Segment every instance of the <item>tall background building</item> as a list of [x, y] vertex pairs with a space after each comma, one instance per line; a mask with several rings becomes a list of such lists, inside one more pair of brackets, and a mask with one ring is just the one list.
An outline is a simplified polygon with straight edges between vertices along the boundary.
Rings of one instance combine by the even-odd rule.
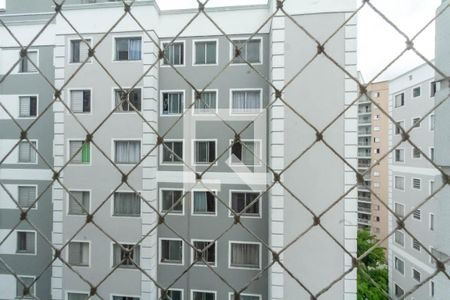
[[[197, 10], [161, 11], [154, 1], [137, 1], [131, 9], [139, 24], [128, 14], [115, 25], [124, 13], [122, 1], [65, 1], [62, 14], [56, 17], [27, 53], [45, 69], [57, 89], [64, 87], [58, 101], [41, 118], [43, 130], [36, 133], [40, 153], [44, 153], [55, 170], [63, 169], [44, 202], [39, 199], [36, 223], [45, 222], [45, 237], [63, 254], [47, 270], [47, 279], [38, 277], [35, 294], [42, 299], [84, 299], [94, 292], [107, 299], [156, 299], [167, 292], [172, 299], [232, 299], [233, 289], [240, 290], [247, 300], [307, 298], [320, 292], [352, 267], [352, 261], [340, 245], [355, 256], [357, 220], [356, 191], [335, 205], [335, 201], [356, 183], [354, 172], [319, 141], [305, 157], [298, 157], [320, 135], [299, 117], [299, 113], [320, 131], [357, 97], [356, 84], [322, 54], [302, 72], [297, 73], [317, 51], [317, 45], [296, 23], [300, 23], [321, 42], [334, 33], [324, 50], [351, 75], [356, 76], [356, 20], [352, 19], [335, 33], [355, 9], [354, 0], [330, 4], [327, 0], [310, 3], [286, 1], [283, 7], [290, 17], [278, 12], [270, 22], [264, 22], [276, 9], [274, 0], [268, 4], [211, 9], [206, 12], [234, 42], [242, 46], [241, 54], [252, 66], [235, 57], [235, 48], [203, 13], [182, 31]], [[25, 4], [9, 0], [1, 18], [27, 42], [37, 33], [28, 26], [42, 27], [52, 8], [50, 0], [30, 1]], [[322, 135], [328, 144], [356, 167], [356, 135], [357, 107], [352, 107]], [[321, 299], [356, 299], [356, 274], [352, 272], [333, 284]], [[11, 111], [19, 111], [18, 85], [26, 75], [17, 74], [0, 83], [0, 100]], [[3, 242], [0, 254], [11, 260], [12, 269], [24, 276], [38, 276], [41, 265], [33, 270]], [[3, 63], [19, 57], [19, 48], [3, 27], [0, 48], [2, 74], [8, 74]], [[19, 295], [23, 290], [9, 271], [1, 270], [0, 295]], [[24, 96], [39, 94], [39, 105], [52, 102], [53, 91], [48, 84], [35, 80]], [[37, 264], [51, 264], [51, 248], [39, 248], [37, 257], [29, 257]], [[320, 224], [331, 233], [335, 241], [317, 225], [300, 238], [301, 233], [314, 223], [313, 213], [318, 216], [331, 205], [332, 209], [321, 217]], [[21, 172], [9, 172], [17, 177], [0, 177], [2, 184], [22, 184]], [[7, 234], [14, 226], [13, 220], [2, 223], [2, 234]], [[268, 264], [279, 258], [268, 249], [279, 252], [284, 268], [276, 262], [267, 270]], [[18, 209], [10, 205], [5, 213], [18, 216]], [[166, 48], [165, 59], [159, 61], [159, 46]], [[13, 137], [9, 131], [1, 141], [17, 139], [19, 132]], [[50, 182], [53, 174], [47, 171], [41, 178]], [[201, 259], [191, 246], [205, 250]], [[93, 59], [88, 50], [99, 42]], [[12, 128], [13, 121], [4, 115], [4, 123]], [[238, 223], [229, 209], [241, 214]], [[0, 176], [4, 176], [7, 165], [2, 162]], [[317, 88], [324, 84], [330, 89]]]

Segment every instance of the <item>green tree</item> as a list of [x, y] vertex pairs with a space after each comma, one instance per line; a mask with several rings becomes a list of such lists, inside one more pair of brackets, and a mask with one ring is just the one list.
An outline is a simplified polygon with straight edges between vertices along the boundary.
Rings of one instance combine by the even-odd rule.
[[[388, 272], [384, 249], [380, 247], [375, 247], [372, 251], [363, 258], [360, 262], [357, 273], [357, 286], [358, 300], [383, 300], [388, 299], [382, 291], [388, 292]], [[372, 236], [368, 230], [359, 230], [357, 237], [357, 255], [359, 257], [376, 244], [377, 241], [373, 235]], [[378, 286], [372, 283], [370, 279], [372, 279]]]

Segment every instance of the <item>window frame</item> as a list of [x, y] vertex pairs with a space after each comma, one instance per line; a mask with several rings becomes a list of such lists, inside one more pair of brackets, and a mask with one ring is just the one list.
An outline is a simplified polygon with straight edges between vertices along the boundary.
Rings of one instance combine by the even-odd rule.
[[[240, 215], [240, 218], [257, 219], [261, 219], [263, 218], [262, 199], [262, 191], [260, 190], [248, 190], [230, 189], [229, 192], [229, 200], [228, 205], [231, 209], [232, 207], [232, 197], [233, 193], [257, 193], [259, 198], [257, 203], [258, 203], [259, 212], [257, 216], [256, 214], [248, 215], [247, 213], [243, 214]], [[234, 218], [234, 214], [232, 214], [230, 210], [226, 210], [228, 211], [228, 217], [230, 218]]]
[[[417, 252], [420, 253], [422, 252], [422, 246], [420, 244], [419, 240], [417, 240], [414, 238], [412, 238], [411, 241], [411, 249], [412, 249]], [[419, 249], [418, 249], [414, 247], [415, 241], [419, 242], [418, 243]]]
[[[37, 233], [35, 230], [31, 230], [19, 229], [14, 231], [14, 234], [16, 238], [16, 248], [14, 254], [15, 255], [38, 256], [37, 255]], [[32, 233], [34, 234], [34, 252], [20, 252], [18, 249], [18, 236], [19, 232]]]
[[[185, 247], [184, 242], [183, 240], [179, 238], [159, 237], [158, 240], [158, 264], [163, 265], [185, 266]], [[181, 263], [167, 262], [162, 262], [162, 242], [163, 240], [176, 241], [180, 241], [181, 243], [182, 250], [181, 251], [182, 255], [181, 259]]]
[[[84, 162], [78, 163], [73, 163], [73, 159], [68, 165], [68, 166], [73, 167], [87, 167], [92, 166], [93, 157], [92, 154], [92, 145], [89, 143], [88, 142], [89, 148], [89, 159], [90, 157], [89, 163], [82, 163]], [[68, 138], [67, 141], [67, 157], [66, 161], [67, 161], [71, 158], [70, 147], [71, 142], [85, 142], [85, 138]], [[77, 155], [82, 155], [82, 150], [83, 152], [82, 148], [78, 153]]]
[[190, 250], [190, 264], [193, 264], [197, 267], [205, 267], [207, 268], [209, 264], [209, 266], [214, 268], [217, 267], [217, 263], [218, 259], [217, 255], [218, 251], [218, 241], [211, 240], [205, 239], [197, 239], [193, 238], [195, 239], [191, 239], [191, 245], [195, 246], [194, 245], [194, 242], [205, 242], [210, 243], [214, 241], [214, 252], [215, 258], [214, 263], [210, 263], [206, 264], [202, 263], [196, 263], [194, 264], [194, 250], [193, 248], [189, 246]]
[[[416, 160], [421, 159], [422, 157], [422, 152], [421, 154], [420, 149], [415, 147], [416, 146], [411, 146], [411, 159]], [[419, 156], [417, 157], [413, 155], [415, 155], [415, 151], [419, 151], [416, 153], [419, 153]]]
[[[39, 186], [36, 184], [18, 184], [16, 185], [17, 195], [17, 202], [19, 205], [19, 187], [34, 187], [35, 189], [35, 198], [36, 200], [39, 195]], [[39, 200], [35, 203], [34, 207], [28, 208], [27, 208], [20, 206], [23, 209], [38, 210]], [[17, 206], [15, 208], [19, 209], [17, 207]]]
[[[262, 165], [262, 161], [264, 160], [262, 156], [262, 139], [240, 139], [241, 142], [254, 142], [254, 143], [259, 145], [258, 150], [253, 153], [257, 156], [254, 159], [255, 164], [248, 165], [242, 162], [241, 163], [237, 163], [232, 161], [232, 157], [233, 153], [232, 152], [233, 148], [232, 146], [230, 147], [228, 155], [228, 162], [230, 166], [239, 167], [245, 167], [243, 166], [250, 167], [261, 167]], [[234, 140], [230, 139], [229, 141], [231, 146]]]
[[431, 231], [435, 231], [435, 228], [436, 218], [435, 214], [431, 213], [429, 213], [429, 220], [428, 225], [429, 225], [428, 229]]
[[160, 66], [160, 67], [165, 68], [172, 68], [172, 65], [176, 68], [180, 67], [184, 67], [187, 65], [186, 58], [187, 60], [186, 53], [186, 42], [187, 41], [178, 39], [174, 41], [170, 40], [165, 40], [160, 42], [161, 51], [165, 49], [165, 44], [171, 44], [172, 42], [172, 45], [178, 43], [182, 43], [183, 45], [183, 64], [175, 64], [169, 65], [171, 64], [166, 64], [164, 63], [164, 59], [161, 59]]
[[[422, 188], [423, 184], [422, 183], [422, 179], [417, 177], [412, 177], [411, 180], [411, 189], [417, 191], [422, 191]], [[414, 187], [414, 182], [415, 180], [419, 180], [420, 187], [418, 188]]]
[[[178, 90], [160, 90], [159, 95], [160, 95], [159, 100], [159, 116], [162, 117], [178, 117], [182, 115], [186, 110], [186, 94], [185, 90], [180, 90], [182, 89]], [[163, 114], [163, 97], [165, 93], [181, 93], [182, 95], [181, 105], [182, 103], [182, 109], [180, 113], [177, 113]]]
[[[68, 106], [71, 110], [73, 114], [80, 115], [93, 115], [93, 100], [92, 102], [93, 96], [93, 88], [91, 87], [85, 87], [87, 88], [82, 87], [80, 88], [72, 88], [68, 89], [68, 94], [67, 98], [69, 99], [68, 104]], [[88, 112], [74, 112], [72, 109], [72, 99], [71, 95], [72, 91], [90, 91], [90, 111]], [[66, 115], [72, 115], [67, 111], [69, 110], [65, 109]]]
[[114, 297], [126, 297], [137, 298], [139, 300], [141, 299], [141, 296], [139, 295], [127, 295], [112, 293], [109, 298], [111, 299], [109, 300], [114, 300]]
[[[89, 194], [89, 202], [88, 213], [91, 213], [92, 209], [92, 190], [90, 189], [69, 189], [69, 192], [88, 192]], [[65, 192], [67, 199], [66, 206], [67, 204], [66, 211], [66, 216], [85, 217], [87, 216], [84, 214], [71, 214], [70, 211], [70, 197], [69, 193]]]
[[[193, 39], [192, 42], [192, 66], [218, 66], [219, 64], [219, 39]], [[216, 50], [215, 63], [213, 64], [206, 63], [204, 64], [198, 64], [196, 61], [196, 43], [200, 43], [202, 42], [215, 42], [216, 46]]]
[[[164, 152], [165, 148], [164, 145], [160, 144], [162, 145], [159, 148], [159, 154], [160, 158], [159, 161], [160, 165], [165, 166], [184, 166], [184, 165], [183, 161], [177, 162], [166, 162], [163, 160], [164, 156]], [[182, 158], [184, 161], [186, 151], [185, 150], [185, 140], [183, 139], [164, 139], [164, 143], [167, 142], [181, 142], [182, 144]]]
[[436, 120], [435, 113], [433, 113], [429, 115], [428, 120], [428, 128], [430, 132], [431, 132], [435, 131], [436, 125]]
[[240, 41], [245, 40], [247, 45], [250, 37], [251, 37], [251, 40], [260, 40], [260, 51], [259, 56], [260, 54], [260, 60], [259, 62], [251, 63], [252, 66], [257, 65], [262, 65], [264, 62], [264, 55], [263, 57], [264, 51], [263, 52], [264, 44], [264, 40], [263, 36], [254, 36], [252, 37], [249, 35], [245, 36], [235, 37], [230, 38], [233, 43], [230, 43], [230, 41], [227, 41], [229, 45], [230, 50], [229, 51], [229, 58], [230, 66], [245, 66], [248, 64], [246, 63], [233, 63], [234, 57], [235, 59], [234, 51], [235, 47], [234, 42], [236, 41]]
[[65, 295], [64, 299], [67, 300], [69, 300], [69, 294], [73, 293], [74, 294], [83, 294], [87, 296], [89, 299], [89, 292], [83, 291], [67, 290], [65, 291]]
[[[421, 128], [424, 121], [423, 119], [422, 121], [422, 117], [419, 116], [411, 118], [411, 128]], [[418, 122], [421, 122], [416, 124], [418, 125], [416, 125], [415, 120], [418, 119]]]
[[[17, 277], [20, 278], [29, 278], [35, 281], [31, 288], [30, 287], [30, 292], [36, 299], [36, 293], [38, 281], [36, 281], [36, 276], [28, 275], [21, 275], [17, 274]], [[15, 277], [16, 285], [16, 290], [15, 295], [16, 293], [15, 299], [28, 299], [24, 296], [17, 296], [17, 291], [18, 281]], [[20, 284], [20, 285], [23, 291], [24, 286]], [[21, 298], [18, 298], [19, 297]]]
[[[393, 187], [395, 190], [405, 192], [406, 188], [406, 180], [405, 176], [394, 175], [393, 178], [394, 179], [393, 182]], [[397, 176], [399, 178], [403, 178], [403, 189], [398, 188], [396, 185], [396, 180]]]
[[[192, 166], [198, 167], [202, 167], [217, 166], [220, 159], [218, 161], [218, 140], [217, 138], [213, 138], [209, 139], [210, 138], [206, 138], [204, 139], [192, 139], [192, 148], [191, 154]], [[205, 162], [207, 163], [199, 162], [201, 163], [196, 162], [196, 142], [214, 142], [215, 146], [215, 157], [213, 161], [214, 162]]]
[[[393, 156], [394, 160], [394, 163], [399, 164], [405, 164], [406, 162], [406, 152], [404, 148], [397, 147], [394, 151], [393, 155], [394, 157]], [[402, 160], [397, 160], [396, 158], [396, 154], [397, 150], [402, 151], [403, 151], [403, 160], [401, 161]]]
[[[66, 253], [65, 256], [66, 262], [72, 267], [74, 267], [79, 268], [77, 267], [84, 268], [91, 268], [92, 264], [91, 258], [92, 250], [91, 252], [92, 247], [91, 243], [93, 243], [89, 240], [70, 240], [69, 244], [68, 242]], [[71, 243], [84, 243], [88, 244], [88, 265], [74, 265], [69, 262], [69, 248]]]
[[218, 300], [217, 295], [217, 291], [209, 290], [203, 290], [195, 289], [191, 289], [190, 292], [190, 300], [194, 300], [194, 292], [205, 293], [210, 293], [214, 294], [214, 300]]
[[183, 188], [175, 188], [165, 187], [161, 187], [159, 190], [159, 196], [158, 205], [159, 205], [158, 209], [160, 213], [165, 214], [167, 213], [162, 210], [163, 204], [163, 192], [166, 191], [180, 191], [182, 196], [182, 200], [181, 202], [182, 208], [182, 212], [173, 212], [173, 210], [166, 215], [170, 216], [184, 216], [185, 214], [186, 200], [185, 189]]
[[[230, 88], [229, 91], [229, 112], [230, 116], [241, 117], [245, 117], [259, 115], [264, 109], [263, 105], [264, 101], [263, 96], [264, 98], [264, 89], [262, 88]], [[252, 91], [258, 91], [260, 95], [260, 100], [259, 98], [260, 105], [259, 110], [254, 112], [235, 112], [233, 108], [233, 92], [250, 92]]]
[[[175, 288], [171, 288], [167, 290], [170, 291], [179, 291], [181, 294], [181, 300], [184, 300], [184, 289]], [[161, 291], [158, 288], [158, 299], [162, 299]]]
[[[405, 242], [406, 238], [405, 237], [405, 233], [403, 231], [399, 230], [395, 230], [394, 233], [393, 243], [396, 245], [400, 247], [405, 248]], [[395, 234], [398, 232], [402, 235], [403, 239], [402, 238], [403, 242], [403, 245], [397, 242], [396, 243]]]
[[[197, 188], [193, 188], [190, 193], [191, 199], [191, 215], [193, 216], [210, 217], [214, 217], [218, 215], [218, 202], [217, 198], [218, 197], [214, 197], [215, 206], [215, 210], [214, 213], [204, 214], [206, 213], [195, 213], [194, 210], [194, 192], [210, 192], [206, 189]], [[215, 193], [216, 196], [218, 195], [218, 190], [213, 189], [209, 190], [214, 193]]]
[[192, 108], [192, 113], [190, 113], [194, 116], [206, 117], [207, 116], [216, 116], [219, 112], [219, 89], [206, 89], [208, 90], [204, 90], [204, 92], [215, 92], [216, 96], [216, 105], [215, 112], [213, 113], [208, 112], [206, 113], [201, 113], [195, 110], [195, 102], [196, 100], [195, 96], [195, 92], [196, 91], [192, 90], [192, 102], [191, 100]]
[[[404, 277], [405, 277], [406, 269], [406, 265], [405, 260], [402, 259], [396, 255], [394, 255], [394, 263], [393, 261], [394, 270], [395, 270]], [[401, 261], [403, 264], [403, 272], [401, 272], [398, 268], [397, 270], [396, 264], [396, 260]]]
[[[423, 85], [419, 84], [414, 86], [411, 88], [411, 98], [414, 99], [420, 98], [422, 95], [422, 86]], [[414, 90], [416, 89], [419, 88], [419, 94], [418, 96], [414, 96]]]
[[[441, 87], [440, 85], [440, 81], [438, 80], [431, 80], [433, 81], [429, 81], [429, 96], [430, 98], [434, 98], [438, 92], [439, 92]], [[435, 85], [435, 92], [436, 93], [432, 94], [433, 89], [433, 85]]]
[[401, 291], [402, 289], [403, 293], [400, 297], [401, 297], [405, 295], [405, 290], [399, 285], [394, 281], [393, 284], [393, 293], [396, 298], [400, 296], [397, 296], [395, 292], [396, 292], [395, 290], [397, 286]]
[[[39, 109], [39, 94], [19, 94], [21, 95], [17, 95], [18, 99], [19, 106], [18, 107], [18, 113], [16, 119], [25, 120], [36, 119], [39, 115], [40, 114]], [[36, 116], [32, 116], [26, 117], [20, 116], [20, 98], [23, 97], [36, 97]]]
[[[112, 154], [111, 159], [116, 165], [121, 166], [129, 166], [133, 167], [134, 166], [141, 160], [143, 156], [142, 149], [143, 142], [141, 138], [113, 138], [112, 140], [111, 138], [112, 146]], [[120, 163], [116, 162], [116, 154], [115, 150], [116, 142], [127, 142], [125, 141], [134, 142], [139, 142], [140, 144], [140, 153], [138, 162], [134, 163]]]
[[[396, 215], [402, 218], [404, 218], [406, 210], [405, 212], [405, 205], [403, 203], [395, 202], [394, 203], [394, 207], [393, 205], [394, 211], [395, 214], [396, 212]], [[402, 215], [397, 214], [396, 211], [396, 207], [397, 205], [402, 207], [403, 211]]]
[[[133, 34], [135, 35], [114, 35], [111, 37], [113, 41], [112, 54], [112, 61], [113, 63], [134, 62], [141, 62], [143, 61], [144, 51], [144, 40], [143, 36], [138, 34]], [[140, 38], [141, 42], [140, 53], [140, 59], [134, 60], [130, 60], [129, 57], [129, 48], [127, 58], [129, 59], [123, 60], [119, 60], [117, 56], [117, 39], [132, 39], [134, 38]]]
[[[262, 246], [260, 242], [245, 241], [241, 241], [231, 240], [229, 241], [228, 242], [228, 268], [231, 269], [250, 270], [261, 270], [262, 264]], [[257, 268], [249, 267], [241, 267], [233, 266], [231, 262], [231, 245], [234, 244], [249, 244], [258, 245], [259, 247], [259, 265]]]
[[[39, 158], [40, 158], [36, 150], [35, 153], [35, 162], [20, 162], [19, 160], [20, 156], [19, 154], [20, 148], [20, 144], [24, 142], [28, 144], [30, 143], [26, 140], [21, 140], [23, 141], [19, 141], [19, 142], [15, 150], [14, 150], [17, 154], [17, 163], [15, 164], [22, 165], [38, 165], [39, 163]], [[35, 144], [35, 148], [39, 150], [39, 141], [36, 139], [29, 139], [30, 142]], [[32, 147], [31, 149], [34, 151], [34, 150]]]
[[[258, 294], [246, 293], [241, 293], [240, 296], [246, 296], [257, 297], [258, 300], [262, 300], [262, 295]], [[229, 298], [227, 299], [232, 300], [235, 298], [233, 298], [234, 294], [233, 292], [232, 292], [227, 293], [229, 294]]]
[[[110, 242], [111, 246], [110, 259], [111, 263], [110, 264], [110, 268], [116, 268], [116, 270], [129, 270], [138, 271], [140, 270], [133, 265], [129, 267], [127, 267], [127, 265], [124, 266], [119, 262], [117, 266], [114, 263], [114, 246], [117, 244], [114, 242]], [[139, 248], [139, 261], [137, 262], [134, 260], [137, 265], [141, 267], [142, 261], [142, 249], [141, 244], [136, 245], [136, 242], [129, 242], [117, 241], [118, 244], [123, 245], [129, 245], [138, 246]]]
[[[422, 220], [422, 209], [415, 209], [412, 214], [412, 220], [421, 222]], [[416, 218], [415, 216], [415, 212], [418, 211], [419, 213], [420, 218]]]
[[[406, 131], [408, 130], [405, 127], [405, 120], [397, 120], [395, 124], [393, 124], [394, 130], [394, 135], [396, 136], [400, 136], [402, 134], [402, 130], [400, 129], [399, 128], [399, 133], [397, 133], [397, 131], [398, 125], [402, 126], [400, 127], [402, 128]], [[402, 124], [398, 124], [401, 123], [402, 123]]]
[[[83, 62], [80, 57], [80, 62], [73, 62], [72, 59], [72, 42], [75, 41], [80, 41], [81, 44], [83, 40], [78, 37], [74, 37], [76, 38], [69, 38], [68, 41], [67, 65], [79, 65], [83, 63]], [[83, 37], [84, 40], [89, 43], [90, 47], [92, 47], [93, 43], [93, 37], [91, 36], [87, 36], [89, 37]], [[91, 64], [93, 63], [93, 59], [91, 58], [89, 58], [86, 62], [85, 64]]]
[[[115, 115], [136, 114], [137, 112], [132, 109], [130, 112], [130, 110], [124, 111], [117, 111], [116, 104], [116, 91], [121, 91], [120, 88], [116, 87], [112, 87], [112, 104], [111, 111], [113, 111], [113, 115]], [[140, 110], [136, 110], [141, 113], [143, 112], [143, 97], [144, 99], [143, 93], [143, 89], [145, 89], [141, 86], [136, 86], [132, 88], [134, 89], [132, 90], [140, 90], [141, 97], [140, 98]], [[130, 87], [122, 87], [123, 90], [130, 90]], [[91, 93], [91, 97], [92, 99], [92, 95]]]
[[[21, 66], [22, 62], [21, 59], [17, 65], [16, 74], [29, 74], [27, 75], [34, 74], [40, 74], [38, 70], [34, 71], [21, 72]], [[27, 50], [27, 53], [32, 52], [36, 52], [36, 64], [39, 69], [40, 67], [40, 63], [39, 65], [40, 57], [40, 50], [37, 48], [32, 48]], [[20, 59], [20, 55], [19, 58]]]
[[[403, 92], [398, 93], [394, 94], [393, 105], [394, 108], [398, 108], [406, 106], [405, 105], [406, 100], [405, 97], [405, 93]], [[401, 105], [397, 105], [397, 96], [402, 95], [403, 93], [402, 99], [402, 103]]]
[[[132, 219], [141, 218], [142, 216], [142, 201], [143, 201], [141, 197], [139, 197], [139, 215], [132, 216], [130, 215], [116, 215], [115, 212], [115, 194], [117, 193], [136, 194], [134, 191], [130, 190], [126, 190], [118, 189], [120, 190], [111, 191], [112, 194], [110, 199], [112, 200], [111, 203], [110, 207], [111, 211], [111, 217], [114, 218], [128, 218]], [[142, 192], [138, 190], [137, 192], [141, 195], [142, 195]]]

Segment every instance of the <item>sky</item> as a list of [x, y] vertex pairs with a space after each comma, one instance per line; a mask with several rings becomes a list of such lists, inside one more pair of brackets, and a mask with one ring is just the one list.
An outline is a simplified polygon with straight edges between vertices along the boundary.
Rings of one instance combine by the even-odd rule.
[[[361, 72], [365, 81], [369, 82], [405, 48], [404, 38], [399, 34], [369, 7], [365, 7], [358, 15], [358, 68]], [[409, 36], [413, 36], [433, 18], [441, 0], [371, 0], [372, 4], [392, 21]], [[410, 69], [423, 63], [424, 61], [409, 51], [391, 67], [378, 77], [376, 81], [392, 79]], [[419, 52], [429, 59], [434, 58], [434, 22], [415, 40], [415, 46]], [[156, 0], [162, 9], [197, 7], [196, 0]], [[210, 0], [209, 6], [249, 4], [265, 4], [268, 0]], [[302, 1], [300, 0], [286, 0], [290, 1]]]

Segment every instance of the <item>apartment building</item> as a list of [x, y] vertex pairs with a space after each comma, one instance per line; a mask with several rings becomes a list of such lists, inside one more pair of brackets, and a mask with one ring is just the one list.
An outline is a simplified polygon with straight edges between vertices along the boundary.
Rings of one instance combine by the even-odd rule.
[[[362, 96], [358, 102], [358, 169], [362, 174], [372, 167], [371, 172], [365, 175], [363, 183], [358, 186], [358, 228], [370, 230], [377, 238], [382, 239], [387, 235], [387, 210], [380, 201], [387, 203], [388, 195], [387, 191], [388, 175], [388, 163], [386, 159], [381, 160], [381, 158], [388, 150], [388, 119], [384, 112], [388, 112], [389, 95], [387, 82], [376, 82], [368, 85], [368, 96], [378, 104], [373, 104], [366, 96]], [[373, 195], [371, 191], [376, 192]]]
[[[51, 267], [51, 282], [40, 299], [87, 299], [93, 290], [104, 299], [177, 299], [234, 299], [234, 290], [241, 292], [241, 299], [293, 299], [311, 297], [298, 281], [316, 294], [353, 266], [351, 258], [317, 226], [299, 240], [299, 235], [313, 223], [313, 217], [301, 202], [318, 215], [356, 183], [354, 175], [337, 156], [319, 143], [303, 160], [298, 157], [316, 138], [316, 134], [296, 113], [300, 114], [322, 129], [357, 97], [356, 84], [325, 57], [320, 57], [302, 73], [297, 73], [317, 51], [317, 45], [290, 19], [279, 13], [271, 21], [260, 27], [274, 11], [276, 3], [208, 9], [208, 14], [235, 43], [242, 46], [241, 54], [252, 66], [235, 56], [234, 46], [203, 14], [181, 31], [198, 10], [161, 11], [155, 1], [137, 1], [131, 9], [139, 24], [128, 15], [110, 29], [123, 14], [123, 3], [115, 1], [89, 1], [71, 0], [64, 3], [64, 15], [83, 38], [59, 15], [49, 27], [54, 54], [45, 65], [53, 69], [55, 87], [64, 87], [60, 102], [53, 104], [50, 123], [55, 130], [46, 136], [54, 145], [45, 151], [54, 159], [54, 169], [64, 168], [59, 177], [62, 184], [54, 184], [50, 193], [53, 206], [44, 211], [47, 220], [52, 220], [51, 241], [56, 248], [64, 247], [61, 257], [64, 261], [56, 260]], [[326, 40], [350, 16], [356, 5], [350, 0], [337, 3], [322, 1], [311, 3], [285, 2], [285, 10], [320, 40]], [[356, 254], [357, 194], [352, 193], [321, 218], [321, 222], [348, 251]], [[351, 107], [323, 136], [348, 161], [356, 163], [356, 129], [348, 125], [356, 123], [356, 108]], [[356, 20], [350, 20], [326, 46], [326, 52], [351, 74], [356, 74]], [[28, 7], [7, 0], [5, 18], [12, 13], [28, 20], [43, 15], [52, 8], [48, 0], [33, 1]], [[356, 276], [353, 271], [331, 287], [322, 299], [356, 299]], [[275, 256], [269, 249], [282, 252], [280, 259], [288, 271], [276, 263], [268, 268]], [[281, 95], [291, 108], [276, 99], [273, 87], [280, 89], [290, 82]], [[331, 88], [326, 91], [315, 88], [319, 80]], [[89, 57], [89, 48], [100, 42], [93, 57]], [[165, 47], [165, 58], [159, 61], [159, 47]], [[281, 186], [276, 175], [291, 163], [281, 176]], [[238, 225], [231, 210], [241, 214]], [[10, 285], [2, 287], [10, 293], [16, 293]], [[192, 247], [204, 251], [201, 258]], [[327, 181], [327, 189], [320, 188]]]
[[[0, 256], [2, 260], [0, 264], [0, 299], [11, 299], [23, 295], [24, 285], [29, 285], [38, 277], [38, 282], [31, 288], [31, 292], [43, 299], [51, 298], [50, 288], [51, 272], [47, 267], [51, 264], [52, 252], [47, 240], [51, 240], [52, 218], [51, 168], [53, 164], [53, 115], [47, 108], [53, 100], [52, 89], [40, 73], [47, 77], [50, 82], [54, 81], [53, 54], [53, 34], [49, 32], [44, 33], [28, 49], [29, 60], [20, 58], [20, 47], [2, 25], [0, 32], [0, 236]], [[45, 16], [41, 16], [32, 21], [23, 16], [2, 17], [2, 21], [8, 24], [20, 24], [14, 27], [14, 34], [24, 44], [29, 44], [43, 25]], [[30, 223], [20, 219], [26, 216]], [[9, 270], [13, 271], [18, 277], [12, 276]], [[37, 155], [35, 148], [42, 154]]]
[[[426, 199], [433, 191], [434, 187], [438, 184], [437, 177], [440, 173], [423, 156], [421, 152], [425, 153], [429, 158], [434, 158], [434, 139], [435, 117], [434, 113], [421, 120], [435, 105], [436, 92], [438, 85], [434, 79], [434, 71], [428, 64], [424, 64], [392, 80], [389, 85], [391, 103], [390, 107], [391, 115], [397, 122], [397, 126], [391, 125], [390, 132], [390, 147], [397, 145], [402, 139], [402, 130], [414, 129], [410, 132], [410, 137], [417, 148], [407, 143], [401, 143], [390, 156], [391, 165], [389, 171], [390, 182], [389, 195], [389, 205], [400, 218], [413, 211], [412, 215], [405, 222], [405, 226], [410, 229], [414, 236], [410, 236], [403, 230], [396, 231], [389, 241], [390, 290], [392, 297], [400, 297], [419, 283], [434, 273], [435, 267], [430, 257], [422, 247], [433, 247], [436, 241], [435, 224], [435, 218], [438, 211], [437, 201], [428, 201], [418, 209], [415, 208]], [[412, 299], [431, 299], [435, 293], [434, 279], [413, 294]], [[390, 216], [390, 228], [394, 229], [396, 225], [396, 219]]]

